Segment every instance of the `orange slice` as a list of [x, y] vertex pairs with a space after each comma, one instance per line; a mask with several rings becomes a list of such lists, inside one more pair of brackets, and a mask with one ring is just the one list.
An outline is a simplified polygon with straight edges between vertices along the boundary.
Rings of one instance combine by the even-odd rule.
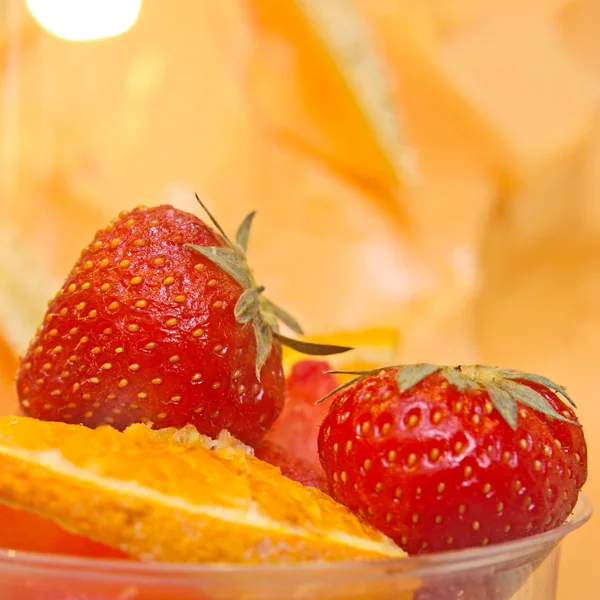
[[325, 494], [283, 477], [277, 469], [251, 456], [252, 451], [224, 433], [218, 442], [200, 435], [193, 427], [153, 431], [144, 425], [134, 425], [121, 433], [107, 426], [92, 430], [85, 427], [12, 416], [0, 418], [0, 501], [53, 519], [68, 529], [142, 559], [181, 562], [221, 561], [239, 563], [281, 562], [401, 557], [405, 554], [387, 538], [360, 520]]
[[[403, 129], [394, 100], [394, 83], [375, 36], [355, 4], [342, 0], [304, 0], [280, 3], [275, 10], [270, 0], [253, 0], [252, 14], [257, 36], [255, 53], [254, 92], [268, 122], [279, 133], [278, 140], [291, 140], [360, 181], [386, 185], [390, 189], [397, 190], [398, 186], [413, 180], [415, 167], [412, 152], [403, 139]], [[403, 216], [396, 199], [386, 206], [395, 217]], [[286, 77], [287, 86], [279, 85], [282, 76]], [[324, 85], [327, 90], [327, 102], [323, 99]]]
[[[308, 341], [325, 344], [334, 344], [353, 347], [352, 351], [345, 353], [326, 357], [327, 362], [337, 369], [351, 370], [368, 369], [389, 365], [394, 363], [400, 341], [400, 333], [394, 328], [370, 328], [359, 330], [317, 335], [307, 337]], [[300, 360], [305, 360], [306, 356], [288, 348], [284, 348], [283, 355], [284, 370], [288, 372], [294, 364]]]

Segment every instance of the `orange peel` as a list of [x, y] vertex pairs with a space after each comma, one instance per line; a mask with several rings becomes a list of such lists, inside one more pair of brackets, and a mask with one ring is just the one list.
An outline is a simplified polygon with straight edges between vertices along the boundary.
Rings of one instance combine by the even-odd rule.
[[280, 471], [252, 456], [252, 451], [226, 434], [216, 441], [201, 435], [192, 427], [154, 431], [145, 425], [133, 425], [122, 433], [108, 426], [92, 430], [81, 426], [10, 416], [0, 418], [0, 501], [53, 519], [67, 529], [145, 560], [184, 562], [274, 563], [320, 560], [373, 559], [405, 556], [404, 552], [387, 538], [320, 491], [303, 486], [281, 475]]

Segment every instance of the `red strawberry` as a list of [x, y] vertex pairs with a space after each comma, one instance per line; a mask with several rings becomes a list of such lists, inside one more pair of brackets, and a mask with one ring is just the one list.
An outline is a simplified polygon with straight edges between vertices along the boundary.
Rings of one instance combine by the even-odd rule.
[[257, 457], [280, 468], [284, 475], [301, 483], [318, 488], [327, 493], [327, 484], [323, 470], [319, 460], [317, 448], [317, 437], [320, 425], [328, 411], [328, 403], [314, 404], [321, 398], [333, 390], [338, 383], [335, 377], [327, 372], [331, 367], [328, 362], [315, 360], [305, 360], [295, 363], [286, 381], [286, 401], [282, 412], [273, 426], [255, 450]]
[[327, 372], [331, 367], [326, 361], [305, 360], [294, 364], [286, 381], [286, 401], [282, 412], [270, 430], [266, 435], [263, 442], [277, 445], [282, 451], [286, 451], [290, 456], [301, 458], [319, 472], [322, 472], [317, 449], [317, 437], [320, 426], [329, 409], [328, 403], [314, 404], [321, 398], [333, 390], [339, 384], [335, 376]]
[[287, 448], [279, 446], [273, 442], [264, 440], [255, 448], [255, 456], [260, 459], [272, 465], [279, 467], [283, 475], [307, 486], [315, 487], [328, 494], [328, 487], [326, 478], [324, 473], [322, 467], [314, 465], [300, 457], [290, 453]]
[[429, 365], [412, 365], [365, 372], [341, 388], [319, 432], [319, 454], [334, 497], [372, 523], [412, 554], [493, 543], [541, 532], [560, 525], [572, 510], [587, 476], [587, 451], [582, 429], [577, 425], [574, 413], [553, 392], [559, 392], [567, 398], [565, 390], [542, 376], [481, 366], [452, 368]]
[[50, 304], [44, 322], [38, 330], [22, 362], [16, 382], [22, 408], [32, 417], [96, 426], [107, 422], [120, 430], [134, 422], [152, 422], [157, 427], [195, 425], [201, 432], [215, 437], [224, 427], [245, 443], [254, 445], [262, 438], [283, 408], [284, 383], [279, 342], [291, 344], [300, 350], [329, 351], [282, 337], [278, 332], [278, 319], [300, 332], [299, 326], [289, 315], [268, 301], [255, 283], [245, 256], [252, 213], [242, 224], [234, 244], [209, 214], [221, 237], [195, 216], [166, 206], [122, 212], [118, 219], [97, 233]]

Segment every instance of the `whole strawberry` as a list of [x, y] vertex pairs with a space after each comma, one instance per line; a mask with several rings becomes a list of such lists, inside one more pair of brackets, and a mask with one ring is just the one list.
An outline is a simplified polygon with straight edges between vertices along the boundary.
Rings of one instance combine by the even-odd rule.
[[223, 428], [252, 446], [260, 440], [280, 413], [284, 400], [284, 382], [279, 341], [308, 351], [325, 352], [329, 350], [285, 338], [278, 333], [278, 319], [300, 332], [299, 326], [289, 315], [268, 301], [255, 283], [245, 257], [252, 214], [243, 222], [233, 243], [207, 211], [221, 236], [195, 216], [165, 205], [120, 213], [119, 218], [97, 233], [54, 298], [19, 368], [17, 386], [22, 409], [33, 417], [95, 426], [108, 423], [121, 430], [133, 422], [152, 422], [155, 427], [180, 427], [190, 423], [203, 433], [214, 436]]
[[587, 476], [587, 452], [583, 433], [572, 410], [557, 397], [555, 391], [568, 398], [564, 389], [542, 376], [481, 366], [452, 368], [421, 364], [356, 373], [358, 377], [341, 387], [319, 432], [319, 454], [334, 497], [398, 542], [411, 554], [490, 544], [545, 531], [561, 524], [571, 512]]

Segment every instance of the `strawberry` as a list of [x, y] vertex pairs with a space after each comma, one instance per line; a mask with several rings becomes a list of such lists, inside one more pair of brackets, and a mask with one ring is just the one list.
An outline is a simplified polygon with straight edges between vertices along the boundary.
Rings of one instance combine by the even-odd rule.
[[587, 476], [587, 454], [584, 436], [573, 412], [557, 395], [556, 391], [572, 403], [563, 388], [544, 377], [530, 373], [479, 366], [455, 368], [421, 364], [386, 368], [365, 372], [354, 372], [359, 376], [337, 389], [337, 395], [319, 431], [319, 454], [334, 497], [394, 539], [408, 552], [414, 554], [494, 543], [543, 532], [561, 524], [571, 512]]
[[321, 398], [333, 390], [338, 384], [336, 377], [327, 372], [331, 367], [326, 361], [312, 360], [303, 360], [294, 364], [289, 375], [286, 380], [286, 398], [283, 410], [272, 427], [266, 435], [262, 443], [274, 444], [291, 456], [301, 458], [319, 472], [322, 472], [317, 447], [317, 437], [320, 426], [329, 409], [328, 403], [314, 404]]
[[324, 403], [314, 406], [319, 399], [333, 390], [338, 383], [334, 375], [327, 372], [331, 367], [326, 361], [312, 360], [303, 360], [294, 364], [286, 381], [286, 397], [283, 411], [265, 437], [255, 449], [256, 456], [262, 460], [279, 467], [284, 475], [306, 485], [316, 487], [327, 493], [327, 482], [318, 456], [317, 445], [317, 436], [320, 425], [328, 411], [328, 404]]
[[191, 423], [201, 432], [214, 437], [225, 428], [246, 444], [256, 445], [280, 413], [285, 398], [280, 343], [287, 344], [305, 352], [326, 353], [337, 349], [292, 340], [278, 333], [279, 320], [298, 332], [302, 332], [295, 320], [264, 297], [264, 288], [257, 286], [245, 258], [253, 212], [241, 224], [235, 243], [230, 240], [209, 212], [205, 209], [220, 235], [195, 216], [165, 205], [124, 212], [95, 236], [48, 307], [47, 313], [22, 361], [16, 381], [21, 405], [26, 413], [36, 418], [83, 424], [92, 427], [107, 423], [122, 430], [133, 422], [151, 422], [157, 427], [181, 427]]
[[322, 468], [313, 464], [299, 456], [290, 453], [289, 449], [285, 448], [265, 439], [255, 448], [255, 456], [260, 459], [272, 465], [279, 467], [283, 475], [307, 486], [315, 487], [328, 494], [328, 487], [326, 478]]

